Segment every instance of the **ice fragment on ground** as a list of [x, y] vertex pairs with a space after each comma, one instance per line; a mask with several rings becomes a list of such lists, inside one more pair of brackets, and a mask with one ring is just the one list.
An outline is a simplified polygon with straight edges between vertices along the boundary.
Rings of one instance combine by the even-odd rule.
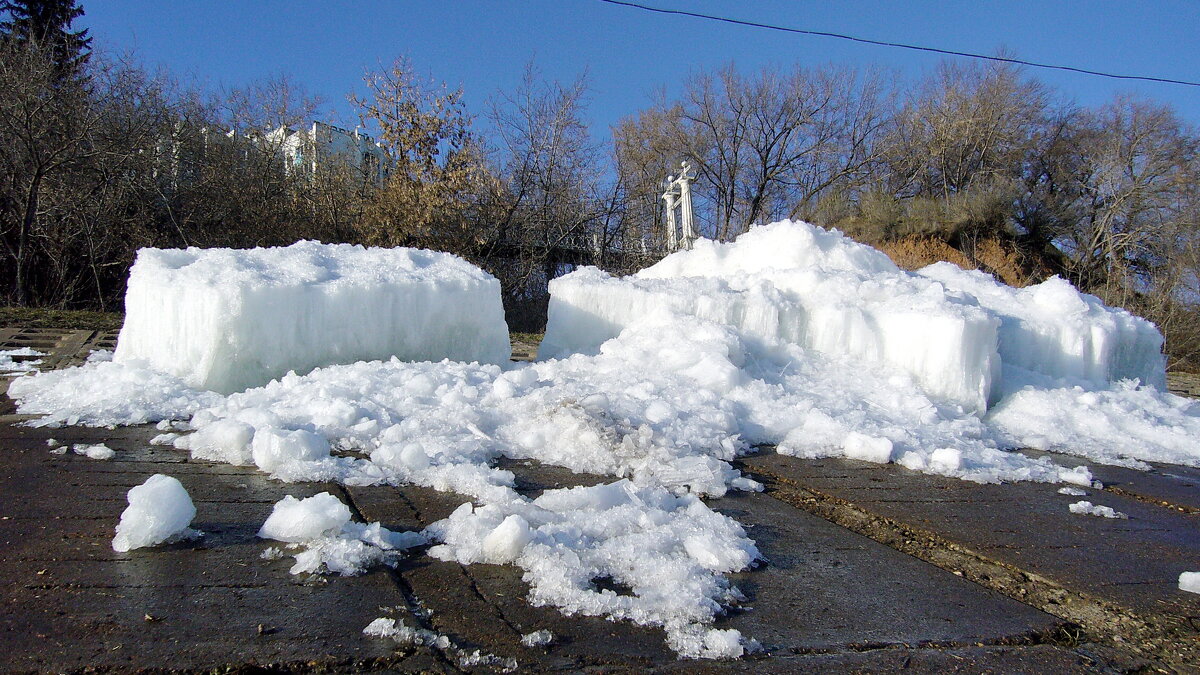
[[885, 438], [876, 438], [857, 432], [850, 432], [843, 438], [842, 447], [845, 457], [877, 463], [886, 463], [890, 462], [893, 445], [891, 441]]
[[554, 639], [554, 635], [550, 630], [542, 629], [522, 635], [521, 640], [522, 644], [527, 647], [543, 647], [552, 643]]
[[9, 385], [8, 395], [17, 401], [19, 413], [43, 416], [25, 423], [37, 427], [59, 427], [65, 425], [80, 425], [96, 427], [142, 424], [167, 419], [187, 418], [203, 407], [215, 405], [221, 397], [211, 392], [192, 390], [178, 378], [154, 370], [141, 363], [96, 362], [61, 370], [43, 372], [18, 378]]
[[274, 505], [272, 512], [258, 532], [260, 538], [277, 540], [291, 544], [296, 562], [290, 570], [291, 574], [328, 572], [345, 576], [357, 575], [376, 564], [394, 565], [402, 550], [425, 543], [426, 537], [414, 532], [394, 532], [383, 527], [377, 522], [366, 524], [352, 522], [349, 508], [336, 497], [326, 492], [299, 500], [289, 494]]
[[434, 646], [445, 649], [450, 647], [450, 642], [448, 637], [426, 629], [412, 628], [405, 625], [402, 620], [386, 617], [381, 617], [374, 620], [363, 629], [364, 634], [370, 636], [391, 639], [402, 645], [417, 645]]
[[97, 349], [90, 352], [84, 360], [89, 363], [111, 361], [113, 358], [113, 351], [101, 349]]
[[324, 365], [397, 357], [416, 361], [449, 359], [498, 363], [507, 362], [510, 350], [497, 279], [452, 254], [405, 248], [387, 249], [303, 241], [284, 248], [230, 249], [140, 250], [130, 272], [126, 297], [126, 314], [114, 358], [117, 363], [143, 360], [155, 368], [176, 375], [192, 387], [228, 393], [264, 384], [291, 371], [303, 373]]
[[509, 672], [518, 668], [518, 662], [513, 658], [504, 658], [477, 650], [471, 652], [461, 651], [457, 661], [460, 668], [473, 668], [477, 666], [494, 666], [499, 668], [504, 672]]
[[1061, 487], [1057, 492], [1059, 494], [1071, 496], [1086, 496], [1088, 493], [1084, 490], [1078, 488], [1070, 487]]
[[291, 543], [300, 543], [339, 533], [351, 519], [350, 509], [337, 497], [327, 492], [323, 492], [301, 500], [288, 495], [274, 505], [272, 512], [258, 532], [258, 537]]
[[102, 460], [107, 460], [113, 458], [115, 454], [114, 450], [102, 443], [100, 444], [76, 444], [72, 446], [73, 453], [85, 456], [91, 459]]
[[1101, 505], [1095, 505], [1088, 501], [1084, 500], [1070, 504], [1069, 509], [1071, 513], [1099, 516], [1112, 519], [1127, 519], [1128, 515], [1116, 511], [1110, 507]]
[[1101, 389], [1072, 386], [1045, 387], [1031, 384], [1019, 389], [1000, 402], [985, 419], [1005, 443], [1018, 447], [1030, 447], [1079, 455], [1099, 463], [1120, 465], [1144, 470], [1149, 467], [1143, 462], [1153, 461], [1200, 467], [1200, 401], [1184, 398], [1130, 381], [1123, 381]]
[[130, 489], [127, 495], [129, 505], [122, 514], [112, 544], [114, 551], [122, 552], [170, 541], [192, 537], [201, 534], [188, 528], [197, 511], [186, 490], [176, 478], [156, 473], [142, 484]]
[[150, 445], [159, 446], [163, 446], [174, 445], [175, 440], [180, 437], [178, 433], [165, 433], [163, 434], [159, 434], [153, 437], [150, 441]]
[[[42, 362], [41, 358], [32, 360], [27, 357], [45, 356], [46, 354], [28, 347], [9, 350], [0, 350], [0, 374], [21, 373], [35, 372]], [[13, 357], [26, 357], [18, 360]]]
[[1178, 586], [1181, 590], [1193, 593], [1200, 593], [1200, 572], [1184, 572], [1179, 575]]
[[[722, 575], [749, 567], [760, 555], [737, 521], [715, 512], [693, 495], [675, 496], [661, 488], [640, 488], [624, 479], [612, 484], [546, 491], [534, 501], [520, 500], [474, 507], [466, 503], [446, 519], [430, 525], [425, 532], [442, 543], [429, 550], [433, 557], [465, 563], [490, 562], [498, 549], [524, 570], [532, 604], [555, 606], [565, 613], [612, 617], [666, 628], [669, 645], [683, 656], [713, 658], [741, 656], [746, 646], [739, 632], [713, 629], [711, 624], [724, 607], [742, 598]], [[621, 594], [596, 584], [605, 578], [630, 590]]]

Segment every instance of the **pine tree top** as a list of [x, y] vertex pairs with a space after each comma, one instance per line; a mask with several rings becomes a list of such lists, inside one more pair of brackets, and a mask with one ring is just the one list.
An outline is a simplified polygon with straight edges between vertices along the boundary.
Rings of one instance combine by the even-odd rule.
[[0, 0], [0, 15], [7, 14], [8, 19], [0, 22], [0, 37], [25, 42], [31, 42], [44, 48], [52, 50], [55, 61], [62, 70], [72, 72], [76, 71], [86, 63], [90, 55], [91, 38], [87, 36], [88, 30], [71, 31], [71, 24], [77, 18], [84, 15], [84, 11], [75, 0]]

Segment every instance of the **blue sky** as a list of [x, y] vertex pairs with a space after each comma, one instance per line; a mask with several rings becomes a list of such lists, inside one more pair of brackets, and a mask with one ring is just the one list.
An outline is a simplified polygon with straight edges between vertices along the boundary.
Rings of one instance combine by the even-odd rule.
[[[255, 0], [249, 1], [80, 0], [86, 14], [75, 26], [89, 28], [98, 46], [115, 51], [131, 50], [144, 65], [166, 67], [174, 74], [212, 88], [237, 86], [282, 72], [323, 98], [332, 121], [352, 125], [357, 121], [345, 95], [361, 88], [362, 74], [406, 54], [424, 74], [464, 90], [469, 107], [478, 114], [497, 89], [513, 89], [532, 58], [548, 79], [570, 81], [586, 70], [591, 84], [590, 114], [596, 136], [606, 139], [609, 126], [647, 106], [656, 88], [678, 91], [674, 84], [697, 68], [716, 68], [731, 61], [746, 70], [770, 64], [885, 66], [912, 80], [938, 63], [940, 56], [651, 13], [590, 0], [466, 1], [408, 0], [337, 2]], [[1141, 2], [867, 2], [730, 2], [714, 0], [639, 0], [645, 4], [812, 30], [846, 33], [861, 37], [991, 54], [1002, 48], [1019, 58], [1120, 73], [1200, 81], [1200, 51], [1195, 48], [1200, 6], [1195, 0]], [[1200, 87], [1128, 82], [1030, 69], [1026, 71], [1083, 105], [1100, 105], [1118, 92], [1130, 92], [1173, 105], [1184, 119], [1200, 124]]]

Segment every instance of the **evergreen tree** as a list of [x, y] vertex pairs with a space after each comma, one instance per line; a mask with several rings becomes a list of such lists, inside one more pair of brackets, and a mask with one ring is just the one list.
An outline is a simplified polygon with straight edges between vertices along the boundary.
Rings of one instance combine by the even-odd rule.
[[51, 51], [54, 61], [62, 74], [75, 73], [86, 63], [90, 55], [91, 38], [87, 36], [88, 30], [70, 31], [72, 21], [83, 15], [84, 11], [75, 0], [0, 0], [0, 14], [7, 13], [8, 19], [0, 22], [0, 36], [7, 39], [33, 43]]

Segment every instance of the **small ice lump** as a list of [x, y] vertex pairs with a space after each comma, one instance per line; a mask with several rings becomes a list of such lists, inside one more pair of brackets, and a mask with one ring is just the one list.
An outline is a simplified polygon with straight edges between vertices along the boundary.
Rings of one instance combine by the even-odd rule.
[[112, 544], [114, 551], [124, 552], [189, 536], [194, 533], [187, 528], [195, 516], [196, 510], [186, 490], [177, 479], [163, 474], [154, 474], [142, 484], [130, 489], [127, 496], [129, 505], [122, 514]]

